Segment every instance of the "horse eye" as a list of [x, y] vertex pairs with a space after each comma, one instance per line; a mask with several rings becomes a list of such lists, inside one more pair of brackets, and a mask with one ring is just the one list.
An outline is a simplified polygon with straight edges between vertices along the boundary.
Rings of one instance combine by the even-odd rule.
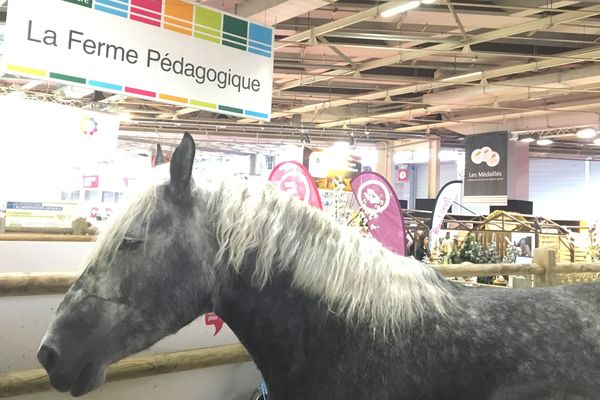
[[118, 250], [131, 250], [135, 249], [141, 245], [142, 241], [142, 240], [130, 238], [124, 238], [119, 247]]

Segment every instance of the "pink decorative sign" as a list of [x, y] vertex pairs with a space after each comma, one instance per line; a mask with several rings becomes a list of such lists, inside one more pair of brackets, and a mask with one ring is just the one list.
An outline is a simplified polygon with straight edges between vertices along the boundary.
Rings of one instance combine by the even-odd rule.
[[406, 255], [405, 231], [403, 215], [396, 194], [385, 178], [379, 174], [374, 172], [364, 172], [351, 180], [351, 186], [358, 203], [365, 214], [368, 221], [368, 226], [371, 233], [383, 246], [397, 254], [402, 256]]
[[286, 192], [290, 192], [297, 196], [298, 198], [316, 208], [322, 209], [322, 202], [318, 190], [314, 181], [305, 167], [300, 163], [293, 161], [286, 161], [275, 166], [270, 175], [269, 179], [279, 190]]

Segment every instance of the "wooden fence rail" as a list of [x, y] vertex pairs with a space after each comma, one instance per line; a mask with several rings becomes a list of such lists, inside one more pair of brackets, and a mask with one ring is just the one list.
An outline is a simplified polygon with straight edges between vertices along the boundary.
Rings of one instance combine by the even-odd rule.
[[26, 241], [59, 242], [90, 242], [95, 240], [97, 236], [87, 235], [56, 234], [40, 233], [7, 233], [5, 234], [0, 234], [0, 241]]
[[[530, 264], [468, 264], [446, 265], [437, 265], [433, 267], [445, 277], [462, 277], [508, 275], [533, 275], [535, 287], [552, 286], [557, 285], [559, 281], [557, 274], [582, 273], [600, 273], [600, 263], [555, 263], [555, 251], [544, 248], [537, 248], [535, 254], [534, 263]], [[0, 296], [38, 295], [51, 294], [63, 294], [72, 284], [80, 272], [57, 272], [55, 273], [0, 273]]]
[[[144, 377], [235, 363], [251, 361], [251, 357], [241, 344], [230, 345], [184, 351], [126, 358], [108, 368], [106, 381], [114, 381]], [[51, 389], [48, 377], [44, 369], [29, 370], [0, 374], [0, 398], [47, 391]]]
[[45, 234], [46, 236], [59, 235], [85, 235], [89, 233], [87, 223], [84, 218], [79, 218], [72, 221], [70, 228], [64, 227], [65, 228], [53, 227], [38, 227], [16, 226], [7, 226], [5, 217], [0, 217], [0, 234], [14, 233]]
[[434, 265], [433, 267], [442, 275], [448, 277], [460, 276], [461, 277], [486, 276], [499, 275], [540, 275], [544, 274], [545, 270], [542, 266], [535, 264], [452, 264], [448, 265]]
[[0, 296], [36, 295], [57, 294], [64, 294], [73, 283], [80, 273], [74, 271], [70, 272], [53, 272], [31, 273], [24, 272], [10, 273], [0, 273]]

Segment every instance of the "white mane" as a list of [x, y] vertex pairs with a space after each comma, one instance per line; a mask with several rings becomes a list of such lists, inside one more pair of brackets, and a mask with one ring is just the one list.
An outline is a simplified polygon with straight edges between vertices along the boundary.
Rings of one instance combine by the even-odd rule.
[[238, 189], [239, 185], [224, 184], [212, 194], [209, 203], [209, 211], [216, 219], [216, 233], [220, 248], [219, 259], [229, 264], [237, 271], [241, 268], [248, 253], [256, 252], [256, 265], [253, 277], [257, 287], [263, 287], [277, 270], [286, 270], [291, 274], [293, 286], [319, 298], [333, 311], [344, 317], [350, 323], [368, 323], [375, 333], [394, 336], [407, 326], [432, 312], [445, 313], [448, 307], [454, 304], [453, 297], [442, 279], [430, 268], [412, 259], [398, 256], [387, 250], [374, 240], [362, 238], [359, 234], [338, 224], [321, 211], [308, 206], [299, 200], [278, 191], [269, 184], [255, 191], [248, 188]]

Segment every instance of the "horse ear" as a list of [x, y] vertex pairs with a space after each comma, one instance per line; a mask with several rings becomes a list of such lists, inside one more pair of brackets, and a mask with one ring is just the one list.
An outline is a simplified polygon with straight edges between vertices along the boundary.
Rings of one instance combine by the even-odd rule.
[[188, 195], [191, 191], [190, 183], [196, 147], [193, 138], [189, 133], [185, 132], [182, 140], [175, 150], [173, 154], [170, 166], [170, 174], [169, 191], [175, 199], [182, 199]]

